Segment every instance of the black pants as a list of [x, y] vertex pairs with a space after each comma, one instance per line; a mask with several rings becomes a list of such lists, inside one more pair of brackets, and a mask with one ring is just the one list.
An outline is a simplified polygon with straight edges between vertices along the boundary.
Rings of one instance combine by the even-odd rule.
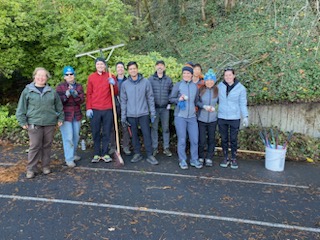
[[134, 149], [134, 153], [136, 154], [140, 154], [141, 152], [141, 146], [140, 139], [138, 133], [138, 128], [139, 124], [142, 132], [144, 144], [147, 155], [147, 156], [151, 156], [152, 154], [151, 133], [150, 124], [150, 120], [149, 115], [145, 115], [145, 116], [138, 117], [136, 118], [132, 117], [128, 117], [127, 119], [131, 126], [132, 138], [132, 144]]
[[228, 154], [229, 142], [230, 140], [231, 150], [231, 157], [232, 159], [236, 159], [237, 145], [237, 138], [239, 130], [240, 124], [240, 119], [236, 120], [232, 120], [218, 119], [219, 133], [220, 131], [221, 138], [221, 142], [222, 146], [223, 154], [226, 160], [228, 158]]
[[[108, 154], [108, 146], [110, 139], [111, 132], [113, 123], [113, 113], [112, 109], [108, 110], [94, 110], [93, 108], [93, 116], [90, 122], [92, 133], [93, 140], [94, 144], [94, 155], [103, 156]], [[102, 150], [101, 148], [102, 145]]]
[[[211, 159], [212, 161], [213, 158], [215, 146], [215, 135], [217, 123], [217, 121], [207, 123], [199, 121], [199, 158], [203, 158]], [[206, 145], [207, 143], [207, 153], [205, 158], [205, 156], [204, 149]]]

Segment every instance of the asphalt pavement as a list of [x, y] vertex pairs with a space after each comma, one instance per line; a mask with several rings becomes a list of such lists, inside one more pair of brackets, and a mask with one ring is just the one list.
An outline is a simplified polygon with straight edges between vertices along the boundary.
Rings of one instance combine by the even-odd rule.
[[[239, 159], [239, 170], [219, 168], [220, 157], [214, 158], [214, 166], [201, 169], [190, 168], [182, 171], [178, 166], [177, 156], [167, 157], [161, 153], [156, 156], [160, 164], [154, 167], [144, 160], [135, 164], [130, 162], [130, 157], [121, 154], [126, 163], [122, 168], [112, 163], [91, 163], [92, 150], [78, 151], [82, 158], [73, 170], [63, 165], [63, 155], [61, 149], [55, 149], [52, 157], [58, 159], [52, 162], [52, 173], [46, 176], [39, 174], [33, 179], [27, 180], [23, 171], [16, 182], [8, 183], [0, 183], [0, 240], [17, 239], [220, 239], [284, 239], [288, 240], [305, 239], [320, 239], [320, 164], [286, 162], [284, 172], [275, 172], [265, 169], [263, 160]], [[0, 147], [0, 167], [8, 167], [27, 158], [26, 147]]]

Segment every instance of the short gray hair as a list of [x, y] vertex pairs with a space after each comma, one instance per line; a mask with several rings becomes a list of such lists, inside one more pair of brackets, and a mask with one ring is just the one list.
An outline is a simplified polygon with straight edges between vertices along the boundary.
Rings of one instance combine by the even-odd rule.
[[38, 67], [34, 69], [36, 70], [33, 71], [33, 76], [32, 74], [33, 78], [33, 80], [38, 71], [43, 70], [46, 72], [47, 79], [51, 78], [51, 76], [49, 72], [49, 71], [42, 67]]

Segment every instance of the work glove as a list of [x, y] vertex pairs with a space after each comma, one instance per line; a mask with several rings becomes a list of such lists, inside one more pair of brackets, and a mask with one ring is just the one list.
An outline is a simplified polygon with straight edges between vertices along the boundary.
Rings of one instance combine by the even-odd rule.
[[121, 124], [123, 128], [129, 127], [132, 125], [126, 120], [121, 120]]
[[115, 85], [115, 81], [111, 76], [109, 79], [108, 77], [109, 83], [109, 84], [114, 85]]
[[207, 105], [204, 105], [203, 108], [204, 109], [209, 112], [211, 110], [211, 106]]
[[186, 105], [185, 101], [179, 101], [178, 104], [177, 104], [180, 110], [186, 110]]
[[92, 118], [93, 116], [93, 110], [92, 109], [88, 109], [86, 112], [86, 115], [88, 118]]
[[65, 93], [66, 97], [69, 98], [71, 94], [69, 88]]
[[76, 90], [72, 89], [70, 91], [71, 95], [75, 98], [78, 97], [78, 92]]
[[154, 123], [156, 118], [156, 117], [157, 116], [154, 115], [150, 116], [150, 119], [151, 123]]
[[248, 117], [246, 117], [242, 120], [244, 121], [242, 122], [244, 127], [248, 127], [249, 125]]

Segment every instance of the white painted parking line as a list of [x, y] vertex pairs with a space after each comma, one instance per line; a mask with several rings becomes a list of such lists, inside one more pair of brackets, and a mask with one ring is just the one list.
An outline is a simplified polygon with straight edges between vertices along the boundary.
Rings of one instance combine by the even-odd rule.
[[0, 166], [10, 166], [17, 165], [15, 163], [0, 163]]
[[239, 182], [241, 183], [254, 184], [269, 185], [274, 186], [285, 187], [296, 188], [309, 189], [309, 186], [298, 185], [279, 183], [265, 182], [249, 180], [233, 179], [212, 177], [200, 176], [181, 174], [168, 173], [160, 172], [153, 172], [141, 171], [133, 170], [113, 169], [98, 168], [82, 167], [78, 167], [74, 169], [76, 169], [93, 171], [97, 171], [114, 172], [125, 173], [153, 175], [167, 176], [174, 177], [191, 178], [207, 180], [218, 181]]
[[320, 228], [315, 228], [292, 225], [277, 223], [260, 221], [245, 219], [229, 217], [225, 217], [212, 215], [199, 214], [184, 212], [164, 210], [147, 208], [143, 207], [134, 207], [130, 206], [109, 204], [101, 203], [90, 202], [69, 200], [60, 199], [44, 198], [33, 197], [12, 195], [4, 195], [0, 194], [0, 198], [7, 199], [18, 200], [31, 201], [42, 202], [55, 203], [88, 206], [125, 210], [145, 212], [162, 214], [169, 215], [198, 218], [215, 220], [247, 224], [286, 229], [310, 232], [320, 233]]

